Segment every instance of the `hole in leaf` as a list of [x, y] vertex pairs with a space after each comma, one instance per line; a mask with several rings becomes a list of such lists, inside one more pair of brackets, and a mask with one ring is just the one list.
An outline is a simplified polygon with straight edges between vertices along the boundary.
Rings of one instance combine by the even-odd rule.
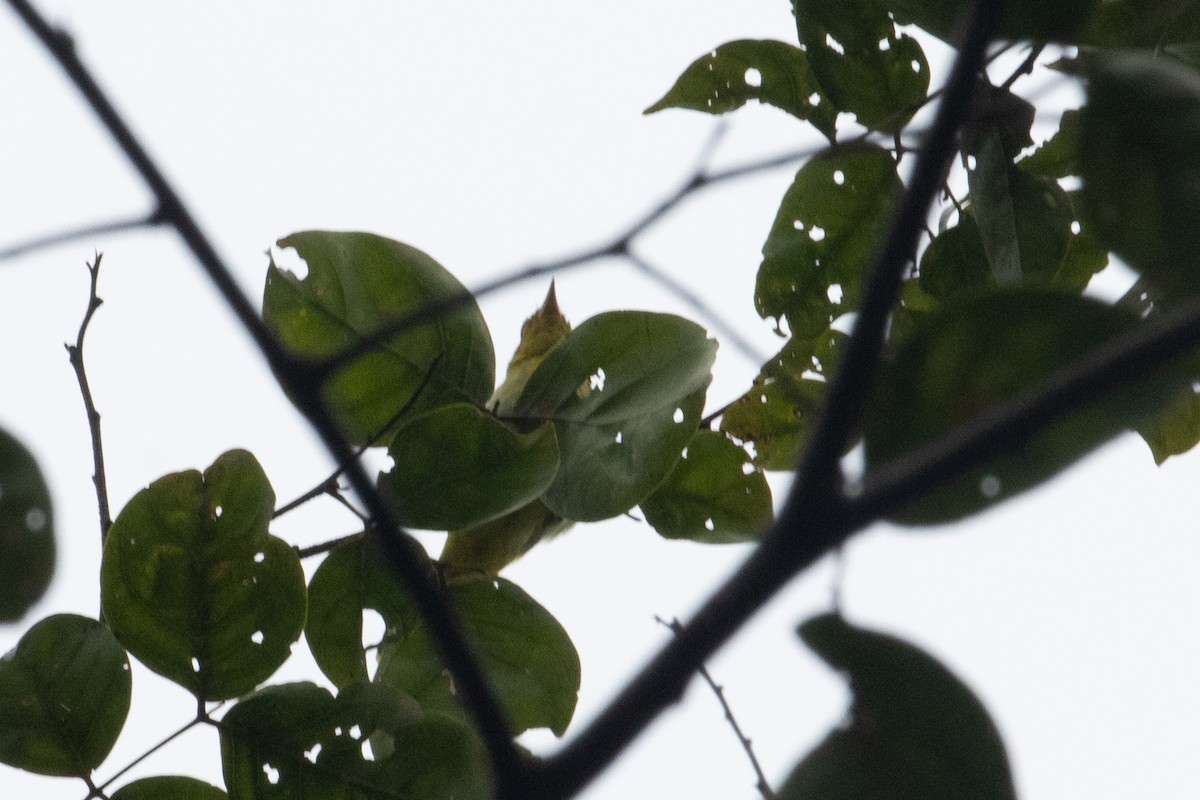
[[335, 737], [339, 737], [343, 735], [343, 729], [339, 726], [335, 726], [334, 733]]
[[820, 94], [814, 91], [808, 98], [808, 102], [811, 106], [815, 107], [819, 106], [820, 102]]
[[614, 440], [616, 444], [621, 444], [623, 440], [623, 432], [618, 431], [615, 436]]
[[980, 480], [980, 491], [983, 496], [988, 499], [994, 499], [1000, 494], [1002, 486], [998, 477], [989, 473]]
[[798, 231], [801, 231], [805, 229], [805, 225], [802, 220], [797, 219], [793, 221], [793, 228]]
[[910, 62], [910, 66], [914, 73], [920, 73], [922, 66], [920, 62], [914, 59]]
[[[742, 468], [743, 474], [748, 476], [754, 473], [757, 470], [751, 462], [748, 461], [743, 463]], [[747, 493], [749, 493], [749, 489], [747, 486]]]
[[266, 557], [265, 553], [260, 551], [255, 554], [253, 559], [255, 563], [260, 564], [264, 562]]
[[315, 764], [322, 747], [321, 743], [317, 742], [313, 747], [308, 750], [304, 751], [304, 757], [311, 763]]
[[272, 785], [278, 784], [280, 777], [280, 772], [269, 763], [265, 763], [263, 766], [263, 771], [268, 782]]
[[213, 514], [215, 518], [220, 518], [223, 514], [223, 506], [217, 505], [214, 509]]
[[25, 518], [25, 524], [28, 530], [35, 532], [43, 530], [48, 521], [46, 512], [38, 507], [27, 511]]
[[843, 46], [832, 35], [827, 33], [825, 38], [825, 42], [827, 46], [839, 55], [844, 55], [845, 51]]
[[966, 160], [967, 166], [968, 171], [974, 171], [977, 166], [977, 162], [975, 156], [969, 155]]
[[606, 378], [603, 368], [598, 368], [594, 374], [589, 379], [589, 385], [591, 389], [598, 391], [603, 391]]
[[1070, 226], [1071, 233], [1077, 235], [1081, 232], [1081, 227], [1078, 220], [1073, 220]]
[[836, 185], [844, 185], [845, 181], [845, 173], [841, 170], [835, 170], [833, 174], [833, 180]]
[[712, 518], [705, 519], [704, 525], [705, 529], [711, 532], [715, 530], [715, 526], [714, 522]]
[[260, 630], [256, 630], [251, 636], [251, 641], [255, 644], [262, 644], [264, 640], [264, 633]]
[[355, 724], [350, 728], [349, 732], [351, 737], [357, 740], [362, 738], [362, 733], [361, 729], [359, 725]]
[[827, 289], [827, 296], [831, 303], [840, 304], [843, 297], [843, 290], [841, 285], [836, 283], [830, 285]]
[[302, 280], [308, 275], [308, 265], [300, 256], [296, 248], [289, 248], [281, 249], [273, 246], [270, 250], [270, 257], [278, 268], [292, 272], [298, 279]]
[[[373, 609], [363, 609], [362, 616], [361, 641], [364, 651], [377, 648], [386, 636], [387, 628], [385, 621], [381, 614]], [[378, 664], [378, 653], [375, 658], [366, 658], [366, 662], [369, 679], [373, 681]]]
[[373, 752], [370, 745], [369, 740], [364, 740], [361, 745], [360, 750], [363, 761], [373, 762], [375, 760]]
[[681, 458], [683, 459], [687, 459], [688, 455], [688, 449], [686, 446], [681, 453]]
[[809, 237], [812, 241], [817, 242], [823, 241], [825, 237], [825, 230], [819, 226], [813, 225], [809, 232]]
[[762, 77], [760, 71], [755, 68], [748, 68], [745, 73], [744, 76], [745, 83], [750, 87], [755, 88], [761, 87], [762, 81]]
[[198, 674], [201, 670], [201, 665], [197, 657], [193, 657], [191, 660], [191, 665], [193, 672]]
[[890, 50], [890, 42], [885, 38], [878, 41], [878, 49], [882, 52], [886, 52]]
[[672, 417], [674, 423], [679, 424], [684, 422], [685, 416], [684, 412], [682, 408], [677, 407], [674, 412]]

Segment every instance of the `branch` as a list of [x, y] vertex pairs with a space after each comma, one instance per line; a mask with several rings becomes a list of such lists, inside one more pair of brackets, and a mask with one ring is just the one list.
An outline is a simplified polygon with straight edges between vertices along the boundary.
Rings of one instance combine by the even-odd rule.
[[[745, 735], [736, 719], [724, 693], [724, 687], [716, 683], [705, 666], [699, 666], [698, 673], [712, 690], [724, 712], [725, 718], [729, 724], [747, 756], [756, 776], [756, 787], [764, 800], [775, 800], [776, 796], [753, 750], [752, 741]], [[677, 619], [670, 622], [656, 616], [655, 620], [677, 634], [682, 630], [683, 626]]]
[[87, 264], [90, 276], [89, 301], [74, 344], [65, 344], [70, 363], [76, 375], [86, 412], [92, 444], [94, 467], [93, 481], [97, 498], [102, 545], [112, 524], [107, 488], [101, 429], [101, 419], [95, 405], [86, 373], [83, 355], [84, 339], [93, 315], [103, 302], [97, 293], [102, 254], [97, 253], [92, 263]]
[[463, 702], [474, 721], [491, 759], [495, 780], [501, 784], [516, 783], [521, 764], [506, 717], [492, 693], [480, 665], [463, 637], [455, 614], [428, 566], [428, 557], [418, 543], [401, 529], [392, 510], [380, 497], [320, 399], [321, 381], [327, 374], [313, 368], [309, 361], [290, 354], [275, 338], [237, 284], [230, 271], [163, 174], [76, 55], [71, 37], [51, 27], [26, 0], [7, 0], [9, 4], [54, 57], [154, 195], [166, 223], [174, 227], [274, 370], [278, 379], [324, 443], [336, 463], [347, 464], [347, 478], [372, 514], [384, 553], [406, 587], [428, 625]]
[[99, 223], [36, 238], [0, 249], [0, 261], [9, 260], [38, 250], [52, 247], [85, 238], [89, 238], [99, 235], [135, 230], [163, 225], [167, 222], [160, 210], [156, 211], [147, 216]]
[[842, 448], [858, 419], [882, 343], [884, 326], [927, 212], [953, 156], [957, 131], [969, 112], [971, 92], [985, 60], [987, 44], [999, 23], [1002, 0], [979, 0], [971, 7], [970, 20], [928, 138], [918, 155], [912, 178], [880, 255], [867, 281], [858, 318], [841, 367], [833, 382], [787, 503], [760, 545], [734, 576], [709, 599], [692, 621], [648, 664], [593, 723], [557, 754], [538, 766], [528, 785], [503, 796], [504, 800], [566, 798], [574, 795], [622, 752], [660, 712], [681, 698], [686, 685], [704, 661], [789, 580], [849, 537], [852, 522], [866, 524], [861, 515], [850, 517], [841, 495], [839, 461]]
[[298, 557], [302, 559], [328, 552], [343, 543], [361, 540], [366, 534], [364, 531], [351, 534], [304, 548], [295, 548], [297, 553]]

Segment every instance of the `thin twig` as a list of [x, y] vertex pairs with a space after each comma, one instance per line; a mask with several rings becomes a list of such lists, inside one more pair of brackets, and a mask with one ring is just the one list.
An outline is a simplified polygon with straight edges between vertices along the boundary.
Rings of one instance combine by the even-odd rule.
[[512, 739], [507, 717], [496, 699], [473, 652], [462, 635], [458, 619], [431, 569], [426, 551], [399, 526], [393, 509], [378, 494], [321, 398], [322, 381], [328, 373], [313, 369], [309, 360], [292, 354], [277, 340], [238, 285], [231, 272], [164, 175], [78, 57], [70, 36], [52, 27], [27, 0], [8, 0], [9, 4], [59, 64], [154, 195], [165, 220], [174, 227], [275, 372], [278, 379], [324, 443], [336, 463], [348, 463], [346, 476], [371, 513], [384, 553], [412, 597], [429, 629], [489, 755], [495, 780], [501, 785], [516, 784], [521, 781], [522, 761]]
[[[739, 741], [750, 762], [756, 777], [756, 787], [764, 800], [775, 800], [776, 796], [753, 749], [752, 742], [745, 734], [736, 719], [724, 693], [724, 687], [716, 683], [704, 665], [698, 668], [698, 673], [711, 689], [723, 710], [725, 718]], [[678, 634], [684, 626], [676, 619], [669, 622], [656, 615], [654, 620]]]
[[1000, 88], [1007, 90], [1011, 88], [1020, 77], [1031, 73], [1037, 62], [1044, 48], [1044, 45], [1038, 44], [1030, 47], [1030, 51], [1020, 65], [1000, 84]]
[[857, 322], [785, 506], [760, 545], [734, 575], [704, 605], [689, 624], [627, 685], [600, 715], [557, 754], [536, 766], [527, 784], [501, 794], [502, 800], [557, 800], [573, 796], [612, 761], [668, 706], [678, 701], [694, 672], [790, 579], [847, 539], [851, 532], [841, 490], [839, 458], [847, 437], [857, 423], [862, 401], [881, 346], [882, 330], [929, 205], [935, 196], [955, 150], [956, 135], [969, 110], [969, 100], [986, 56], [986, 46], [998, 25], [1003, 0], [979, 0], [971, 6], [969, 23], [928, 139], [918, 155], [911, 180], [884, 247], [866, 285]]
[[102, 254], [96, 252], [93, 262], [87, 264], [90, 278], [89, 300], [74, 344], [64, 344], [77, 379], [85, 408], [91, 437], [94, 466], [93, 481], [97, 500], [102, 544], [112, 524], [107, 488], [101, 427], [101, 419], [94, 402], [86, 372], [83, 351], [85, 335], [95, 312], [103, 302], [97, 293]]
[[43, 236], [5, 247], [0, 249], [0, 261], [10, 260], [35, 251], [65, 244], [74, 241], [106, 234], [144, 229], [163, 225], [167, 222], [161, 212], [157, 210], [147, 216], [104, 222]]
[[98, 789], [105, 789], [148, 758], [178, 738], [204, 720], [197, 716], [170, 734], [120, 769], [105, 781], [99, 785]]
[[302, 559], [328, 552], [339, 545], [349, 542], [358, 541], [364, 538], [366, 533], [362, 531], [317, 544], [304, 548], [296, 548], [297, 556]]

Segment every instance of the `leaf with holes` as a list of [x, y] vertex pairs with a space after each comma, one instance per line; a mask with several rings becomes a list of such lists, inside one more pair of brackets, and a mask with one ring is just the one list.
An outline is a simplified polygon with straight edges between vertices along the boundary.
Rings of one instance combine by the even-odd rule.
[[[1139, 326], [1139, 318], [1087, 298], [1052, 291], [1010, 290], [982, 294], [933, 313], [907, 337], [881, 371], [865, 421], [866, 458], [868, 471], [935, 441], [999, 403], [1052, 382], [1057, 371], [1083, 357], [1099, 345]], [[1190, 387], [1197, 365], [1193, 358], [1098, 399], [1026, 441], [1011, 440], [1004, 451], [982, 466], [968, 471], [908, 505], [895, 516], [900, 522], [920, 524], [947, 522], [972, 514], [1042, 483], [1118, 433], [1154, 417]]]
[[741, 107], [750, 100], [755, 100], [778, 108], [800, 119], [809, 121], [828, 139], [833, 140], [837, 113], [814, 80], [809, 68], [808, 57], [803, 50], [783, 42], [768, 40], [739, 40], [726, 43], [693, 62], [664, 96], [643, 112], [649, 114], [669, 108], [682, 108], [713, 114], [723, 114]]
[[53, 573], [56, 559], [52, 506], [48, 488], [35, 460], [20, 442], [0, 428], [0, 622], [10, 622], [20, 619], [43, 594]]
[[421, 529], [448, 530], [482, 524], [514, 511], [541, 496], [554, 480], [558, 466], [558, 449], [553, 425], [546, 422], [525, 434], [473, 405], [453, 403], [412, 418], [399, 428], [389, 450], [394, 462], [392, 469], [379, 475], [379, 486], [394, 497], [400, 524]]
[[[461, 715], [450, 682], [427, 627], [398, 580], [364, 542], [351, 542], [335, 548], [314, 574], [310, 588], [310, 611], [306, 633], [313, 655], [323, 672], [339, 687], [367, 680], [368, 671], [362, 635], [363, 609], [375, 610], [383, 617], [386, 629], [377, 679], [411, 694], [425, 709]], [[565, 631], [549, 613], [515, 585], [503, 580], [460, 583], [449, 588], [450, 600], [516, 733], [536, 727], [547, 727], [561, 735], [573, 715], [580, 681], [580, 667], [577, 653]]]
[[785, 194], [763, 248], [763, 261], [758, 271], [755, 294], [756, 307], [761, 317], [786, 318], [793, 336], [810, 339], [826, 329], [831, 321], [855, 306], [865, 275], [885, 236], [903, 188], [890, 153], [873, 145], [857, 145], [828, 149], [810, 159], [799, 171]]
[[700, 326], [678, 316], [632, 311], [598, 314], [574, 329], [533, 373], [516, 405], [514, 417], [554, 421], [560, 454], [560, 471], [542, 501], [561, 518], [578, 521], [596, 521], [624, 513], [645, 499], [668, 475], [697, 428], [717, 346]]
[[28, 630], [14, 649], [0, 659], [0, 762], [44, 775], [85, 777], [103, 762], [121, 732], [129, 710], [131, 694], [130, 666], [125, 651], [106, 627], [95, 620], [67, 614], [44, 618]]
[[231, 797], [247, 800], [289, 800], [298, 796], [314, 800], [395, 800], [412, 798], [482, 800], [489, 796], [487, 763], [481, 744], [465, 724], [439, 715], [424, 715], [412, 700], [395, 689], [377, 684], [358, 684], [344, 688], [337, 698], [311, 683], [294, 683], [267, 687], [239, 701], [223, 718], [221, 729], [222, 770]]
[[194, 470], [166, 475], [135, 495], [117, 517], [107, 537], [101, 569], [101, 594], [105, 618], [128, 650], [151, 669], [177, 683], [204, 700], [221, 700], [245, 694], [270, 676], [286, 660], [303, 627], [305, 612], [304, 576], [296, 552], [282, 540], [267, 534], [276, 496], [255, 457], [242, 449], [224, 453], [202, 474]]
[[888, 635], [857, 628], [834, 615], [825, 615], [805, 622], [798, 631], [803, 639], [831, 668], [848, 677], [853, 699], [847, 723], [835, 730], [795, 768], [777, 794], [779, 800], [985, 800], [1015, 800], [1016, 795], [1003, 742], [986, 709], [972, 691], [935, 659], [908, 643]]
[[720, 430], [754, 447], [754, 463], [763, 469], [775, 471], [790, 470], [796, 467], [811, 428], [826, 394], [826, 382], [810, 379], [762, 384], [758, 382], [746, 393], [725, 410], [720, 425]]
[[807, 51], [812, 70], [820, 86], [838, 110], [854, 114], [863, 127], [888, 132], [898, 132], [925, 101], [930, 75], [928, 64], [920, 44], [909, 35], [898, 34], [883, 0], [843, 0], [835, 4], [821, 0], [793, 0], [799, 40]]
[[1068, 197], [1055, 180], [1033, 176], [1012, 165], [1004, 150], [998, 133], [993, 131], [981, 139], [968, 174], [972, 210], [995, 283], [1000, 286], [1047, 285], [1053, 281], [1067, 252], [1075, 215]]
[[137, 780], [124, 786], [112, 795], [112, 800], [227, 800], [228, 796], [225, 792], [207, 783], [193, 778], [180, 776], [156, 776]]
[[[294, 248], [307, 265], [307, 275], [301, 278], [270, 263], [263, 300], [263, 319], [289, 349], [304, 356], [331, 356], [387, 323], [436, 303], [467, 295], [466, 288], [430, 256], [410, 246], [372, 234], [310, 231], [291, 235], [277, 242], [280, 248]], [[462, 308], [434, 315], [434, 319], [387, 341], [377, 349], [334, 372], [325, 389], [325, 399], [344, 432], [355, 444], [364, 444], [383, 431], [407, 405], [412, 414], [448, 403], [467, 402], [483, 405], [494, 390], [495, 358], [490, 335], [476, 302], [471, 298]]]
[[746, 451], [721, 433], [699, 430], [669, 477], [640, 505], [646, 519], [663, 537], [713, 543], [755, 542], [773, 519], [773, 508], [770, 488], [762, 472], [753, 467]]
[[1121, 53], [1097, 57], [1088, 61], [1088, 98], [1079, 122], [1079, 166], [1083, 184], [1083, 208], [1094, 237], [1169, 294], [1195, 295], [1200, 287], [1200, 75], [1177, 63], [1138, 53]]

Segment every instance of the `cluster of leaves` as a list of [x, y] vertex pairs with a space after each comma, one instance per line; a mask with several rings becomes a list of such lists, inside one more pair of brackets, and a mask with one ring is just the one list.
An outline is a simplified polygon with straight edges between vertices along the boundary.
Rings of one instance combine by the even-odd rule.
[[[905, 188], [898, 168], [912, 119], [932, 97], [922, 34], [951, 42], [961, 4], [950, 0], [793, 0], [799, 42], [728, 42], [696, 61], [648, 112], [680, 107], [720, 115], [757, 99], [813, 126], [830, 144], [801, 165], [766, 236], [753, 302], [786, 340], [745, 394], [723, 410], [717, 431], [700, 426], [717, 345], [693, 322], [663, 314], [619, 310], [569, 327], [553, 295], [527, 323], [505, 381], [496, 388], [494, 347], [479, 309], [447, 270], [415, 248], [370, 234], [304, 232], [279, 241], [307, 264], [304, 277], [269, 266], [262, 310], [267, 325], [292, 353], [315, 360], [343, 354], [399, 318], [414, 323], [340, 366], [323, 386], [323, 401], [350, 443], [386, 447], [393, 463], [377, 481], [403, 525], [449, 532], [436, 569], [515, 734], [537, 727], [563, 734], [574, 712], [581, 666], [569, 636], [547, 611], [498, 572], [545, 537], [638, 508], [662, 536], [708, 542], [753, 541], [771, 520], [771, 497], [762, 471], [793, 469], [834, 378], [866, 277]], [[102, 621], [61, 614], [37, 622], [0, 664], [0, 761], [43, 774], [81, 777], [101, 797], [92, 776], [123, 728], [130, 701], [129, 653], [197, 698], [197, 721], [218, 726], [225, 783], [231, 797], [487, 797], [488, 763], [436, 653], [427, 623], [364, 536], [334, 547], [306, 585], [296, 550], [269, 533], [275, 493], [252, 454], [234, 449], [207, 468], [162, 477], [129, 501], [107, 534], [101, 573]], [[1058, 371], [1195, 296], [1200, 208], [1200, 10], [1171, 0], [1075, 0], [1056, 4], [1013, 0], [1001, 36], [1031, 47], [1029, 62], [998, 86], [982, 74], [959, 143], [965, 193], [958, 199], [949, 181], [939, 223], [912, 258], [861, 432], [867, 471], [883, 467], [1053, 379]], [[826, 615], [802, 625], [800, 635], [830, 666], [848, 675], [855, 698], [849, 720], [800, 762], [780, 792], [781, 798], [1014, 797], [1003, 745], [981, 703], [941, 665], [910, 645]], [[1200, 442], [1199, 364], [1188, 358], [1088, 405], [1011, 451], [906, 505], [897, 520], [920, 525], [958, 520], [1039, 484], [1124, 429], [1139, 430], [1159, 462]], [[27, 451], [5, 434], [0, 445], [0, 619], [18, 619], [42, 591], [54, 564], [47, 489]], [[1054, 68], [1087, 84], [1087, 104], [1063, 114], [1056, 134], [1034, 147], [1034, 107], [1011, 88], [1047, 45], [1066, 46]], [[225, 797], [225, 791], [183, 777], [161, 777], [126, 784], [113, 800]], [[263, 687], [302, 634], [336, 694], [309, 682]], [[1115, 304], [1085, 292], [1112, 253], [1138, 273], [1138, 283]], [[380, 613], [387, 627], [381, 642], [363, 644], [363, 614]], [[206, 703], [238, 701], [217, 721]]]

